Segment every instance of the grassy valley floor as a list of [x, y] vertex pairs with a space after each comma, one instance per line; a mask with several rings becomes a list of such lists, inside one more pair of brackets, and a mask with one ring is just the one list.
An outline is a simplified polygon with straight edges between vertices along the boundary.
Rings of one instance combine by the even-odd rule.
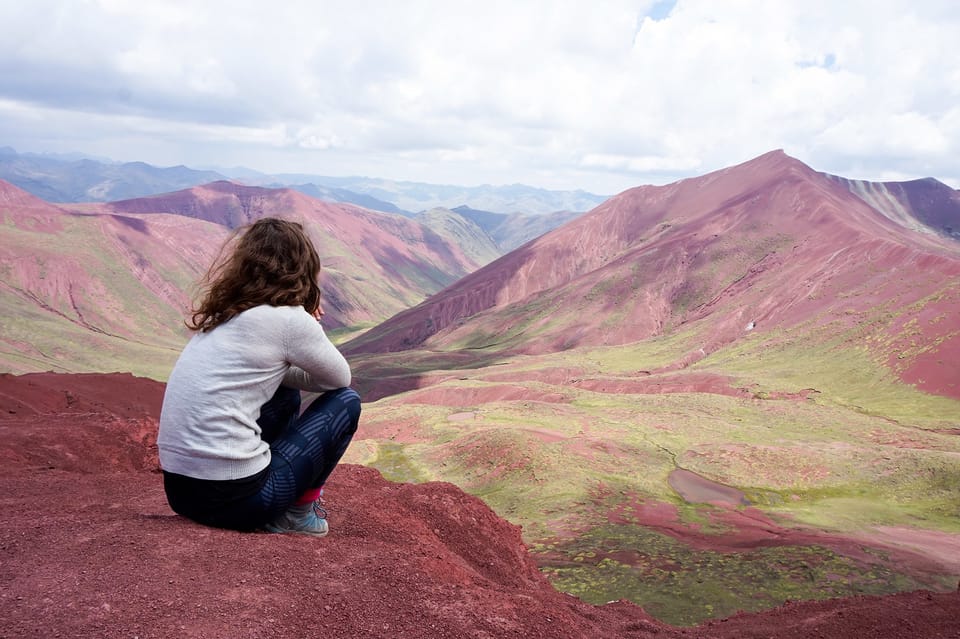
[[[769, 335], [713, 354], [683, 368], [670, 365], [684, 358], [688, 338], [656, 340], [626, 347], [572, 351], [547, 356], [467, 357], [462, 352], [385, 355], [359, 361], [358, 380], [373, 395], [377, 386], [411, 389], [365, 405], [363, 425], [346, 459], [376, 467], [389, 479], [407, 481], [447, 480], [481, 497], [506, 519], [523, 526], [524, 537], [544, 571], [557, 587], [594, 603], [628, 598], [670, 624], [692, 624], [744, 610], [767, 609], [785, 601], [895, 592], [917, 589], [954, 590], [960, 575], [960, 560], [942, 548], [960, 547], [960, 401], [925, 394], [901, 383], [864, 353], [832, 344], [815, 349]], [[671, 486], [670, 477], [678, 468], [743, 495], [741, 501], [722, 499], [690, 504]]]

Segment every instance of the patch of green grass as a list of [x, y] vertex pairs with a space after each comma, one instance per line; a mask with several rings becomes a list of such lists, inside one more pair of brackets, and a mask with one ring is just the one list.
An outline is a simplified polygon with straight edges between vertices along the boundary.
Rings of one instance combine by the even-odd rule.
[[407, 455], [406, 446], [398, 443], [380, 442], [376, 449], [375, 456], [366, 464], [380, 471], [383, 476], [390, 481], [400, 482], [421, 483], [430, 480], [429, 476]]
[[347, 342], [352, 339], [361, 335], [374, 326], [375, 322], [367, 322], [338, 328], [329, 330], [325, 329], [327, 335], [331, 342], [338, 346]]
[[770, 507], [771, 512], [788, 513], [800, 521], [824, 529], [855, 531], [871, 525], [904, 525], [960, 533], [960, 467], [955, 454], [905, 449], [889, 452], [890, 458], [882, 458], [886, 465], [873, 475], [867, 473], [856, 483], [818, 486], [794, 491], [785, 497], [781, 503]]
[[817, 403], [837, 405], [870, 415], [879, 416], [901, 423], [932, 429], [956, 427], [960, 413], [960, 401], [923, 392], [900, 382], [870, 347], [868, 342], [855, 339], [849, 333], [820, 329], [821, 337], [815, 329], [798, 327], [789, 333], [778, 331], [751, 335], [711, 355], [691, 367], [695, 370], [708, 370], [734, 375], [758, 392], [817, 390], [812, 396]]
[[651, 371], [663, 368], [683, 359], [691, 350], [690, 343], [697, 343], [696, 331], [688, 330], [674, 332], [632, 344], [609, 347], [590, 348], [556, 355], [558, 359], [570, 361], [591, 363], [594, 372], [610, 375], [624, 375], [635, 374], [639, 371]]
[[926, 583], [898, 572], [881, 560], [871, 563], [857, 561], [820, 546], [776, 546], [735, 553], [695, 550], [668, 536], [635, 525], [604, 525], [585, 532], [574, 540], [545, 542], [533, 547], [539, 565], [557, 588], [595, 604], [623, 598], [634, 602], [659, 619], [675, 625], [693, 625], [710, 618], [729, 616], [740, 610], [753, 611], [770, 608], [789, 600], [820, 599], [865, 594], [885, 594], [931, 586], [943, 589], [947, 579]]
[[40, 371], [73, 372], [130, 372], [137, 376], [146, 377], [162, 381], [166, 380], [183, 344], [158, 338], [156, 343], [150, 344], [132, 341], [121, 336], [92, 331], [58, 315], [31, 308], [26, 308], [17, 300], [13, 300], [4, 292], [0, 290], [0, 305], [10, 310], [4, 314], [2, 335], [0, 335], [0, 354], [9, 367], [4, 372], [18, 374]]

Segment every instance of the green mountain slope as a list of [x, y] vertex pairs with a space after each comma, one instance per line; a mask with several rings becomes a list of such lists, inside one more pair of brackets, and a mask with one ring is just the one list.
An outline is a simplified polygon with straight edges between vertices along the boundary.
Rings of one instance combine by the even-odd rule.
[[486, 264], [501, 256], [502, 252], [491, 237], [475, 223], [457, 212], [443, 208], [434, 208], [417, 215], [414, 219], [430, 228], [453, 244], [459, 246], [465, 255], [481, 266]]

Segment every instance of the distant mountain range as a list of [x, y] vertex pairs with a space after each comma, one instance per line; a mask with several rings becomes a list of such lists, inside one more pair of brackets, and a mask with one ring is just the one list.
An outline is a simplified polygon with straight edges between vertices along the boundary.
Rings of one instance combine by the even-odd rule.
[[0, 147], [0, 178], [48, 202], [100, 202], [138, 197], [172, 191], [226, 178], [215, 171], [198, 171], [182, 166], [158, 168], [142, 162], [114, 163], [85, 158], [69, 160], [62, 157], [31, 154], [19, 154], [11, 147]]
[[553, 191], [521, 185], [467, 187], [387, 180], [363, 177], [333, 177], [308, 174], [267, 174], [245, 168], [197, 170], [182, 166], [159, 168], [141, 162], [121, 163], [73, 156], [21, 154], [9, 147], [0, 147], [0, 178], [49, 202], [105, 202], [160, 194], [230, 178], [252, 186], [289, 187], [321, 200], [355, 204], [370, 209], [410, 216], [432, 208], [465, 206], [507, 214], [537, 215], [563, 210], [584, 212], [602, 202], [606, 197], [582, 191]]
[[[273, 189], [289, 188], [324, 202], [351, 204], [371, 210], [420, 219], [442, 234], [450, 230], [450, 224], [472, 227], [462, 238], [477, 235], [476, 245], [462, 248], [479, 256], [483, 264], [592, 208], [603, 201], [603, 197], [580, 191], [550, 191], [521, 185], [464, 187], [352, 177], [327, 177], [304, 174], [269, 175], [248, 169], [195, 170], [184, 166], [158, 168], [142, 162], [120, 163], [72, 154], [65, 155], [21, 154], [9, 147], [0, 147], [0, 178], [48, 202], [73, 203], [113, 202], [159, 195], [229, 179], [248, 186], [260, 186]], [[452, 211], [444, 222], [436, 213], [425, 214], [440, 209]], [[483, 247], [492, 241], [493, 249]]]
[[471, 187], [433, 184], [362, 177], [329, 177], [299, 174], [266, 175], [258, 177], [248, 174], [243, 178], [246, 183], [256, 183], [270, 186], [316, 184], [329, 188], [340, 189], [390, 203], [402, 210], [414, 213], [433, 208], [454, 208], [461, 206], [507, 214], [518, 213], [538, 215], [558, 211], [587, 211], [605, 200], [607, 196], [593, 194], [581, 190], [567, 191], [554, 191], [517, 184], [499, 186], [485, 185]]

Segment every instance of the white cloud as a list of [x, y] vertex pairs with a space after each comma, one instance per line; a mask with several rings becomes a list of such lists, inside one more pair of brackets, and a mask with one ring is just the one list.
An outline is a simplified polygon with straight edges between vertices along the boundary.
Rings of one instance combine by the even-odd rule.
[[950, 151], [950, 144], [943, 130], [929, 118], [913, 112], [888, 114], [873, 114], [847, 117], [835, 124], [829, 126], [816, 137], [817, 146], [825, 150], [847, 155], [865, 157], [878, 152], [882, 155], [895, 156], [938, 156]]
[[518, 2], [417, 1], [403, 2], [228, 1], [39, 0], [0, 5], [0, 143], [31, 151], [81, 151], [164, 164], [245, 164], [260, 170], [372, 175], [427, 181], [512, 183], [611, 192], [646, 182], [660, 183], [736, 163], [780, 147], [821, 170], [868, 179], [890, 174], [933, 175], [960, 187], [958, 105], [960, 101], [960, 7], [953, 1], [918, 0], [774, 2], [755, 0], [600, 1], [590, 4], [541, 0]]
[[588, 168], [597, 167], [618, 171], [628, 171], [636, 173], [668, 172], [672, 173], [685, 172], [697, 169], [700, 165], [699, 159], [670, 156], [634, 156], [599, 154], [587, 154], [582, 158], [581, 165]]

